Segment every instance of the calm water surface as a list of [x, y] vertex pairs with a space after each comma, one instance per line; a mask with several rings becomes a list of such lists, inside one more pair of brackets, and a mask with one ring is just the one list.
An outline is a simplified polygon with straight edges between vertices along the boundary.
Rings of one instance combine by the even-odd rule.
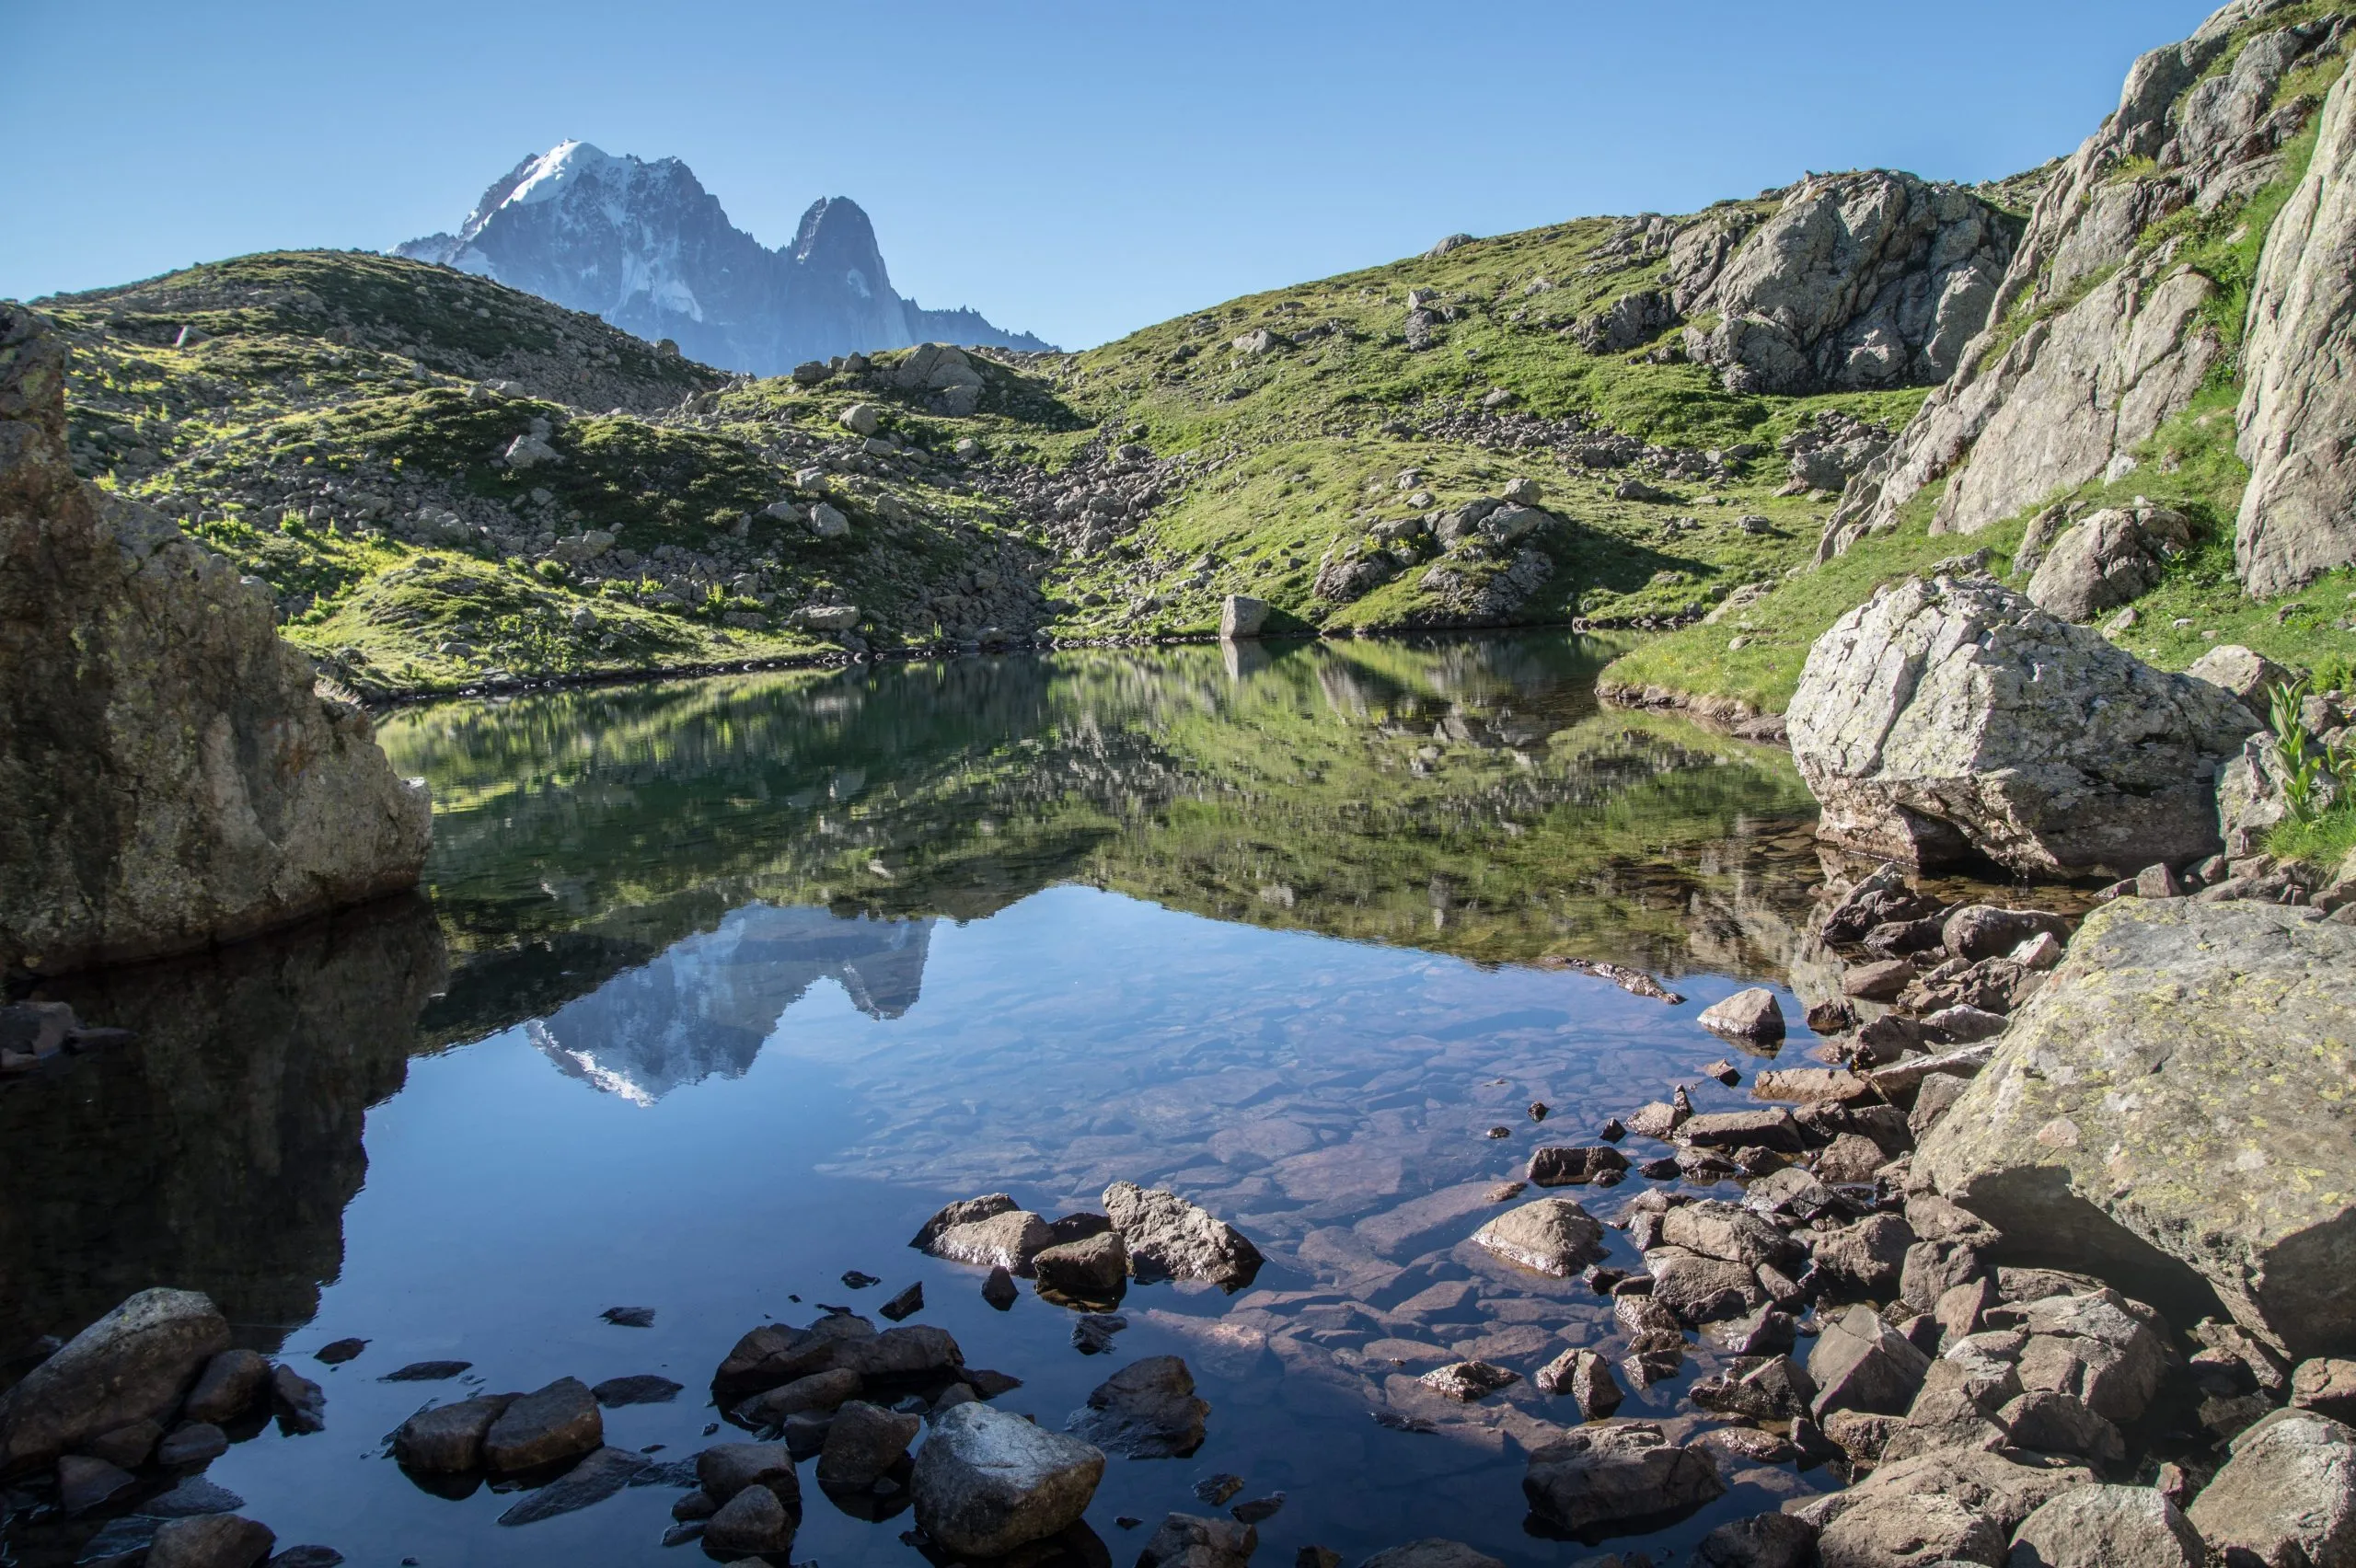
[[[1288, 1501], [1260, 1529], [1264, 1564], [1317, 1542], [1350, 1559], [1423, 1535], [1456, 1536], [1515, 1563], [1567, 1563], [1595, 1549], [1525, 1530], [1521, 1454], [1573, 1412], [1523, 1384], [1472, 1408], [1426, 1395], [1414, 1374], [1468, 1355], [1530, 1374], [1567, 1345], [1623, 1343], [1595, 1296], [1485, 1259], [1466, 1242], [1541, 1138], [1525, 1108], [1548, 1101], [1551, 1141], [1570, 1141], [1681, 1080], [1704, 1106], [1742, 1101], [1694, 1071], [1725, 1050], [1691, 1021], [1711, 999], [1805, 965], [1811, 807], [1786, 757], [1660, 718], [1597, 711], [1593, 644], [1542, 640], [1080, 653], [606, 689], [400, 712], [380, 729], [398, 767], [433, 781], [439, 815], [427, 895], [197, 962], [57, 986], [88, 1018], [139, 1029], [140, 1043], [0, 1091], [0, 1147], [40, 1180], [41, 1202], [0, 1208], [0, 1355], [78, 1328], [133, 1289], [163, 1282], [211, 1290], [251, 1344], [287, 1355], [328, 1389], [328, 1431], [242, 1442], [208, 1471], [287, 1542], [327, 1541], [362, 1565], [652, 1562], [676, 1490], [638, 1487], [584, 1512], [514, 1529], [493, 1524], [512, 1495], [432, 1496], [385, 1458], [383, 1437], [422, 1404], [468, 1387], [378, 1382], [408, 1361], [464, 1358], [490, 1389], [660, 1371], [688, 1387], [674, 1403], [607, 1412], [608, 1442], [684, 1458], [705, 1442], [711, 1369], [747, 1328], [879, 1301], [914, 1281], [969, 1361], [1025, 1380], [1002, 1404], [1057, 1427], [1103, 1378], [1143, 1355], [1184, 1355], [1212, 1407], [1207, 1443], [1190, 1459], [1113, 1460], [1088, 1522], [1124, 1564], [1143, 1542], [1115, 1518], [1207, 1510], [1191, 1488], [1216, 1470]], [[1027, 1295], [1005, 1315], [980, 1302], [980, 1274], [912, 1252], [905, 1240], [941, 1202], [999, 1190], [1050, 1216], [1087, 1207], [1114, 1178], [1172, 1186], [1237, 1224], [1269, 1257], [1253, 1289], [1135, 1288], [1109, 1355], [1076, 1351], [1069, 1314]], [[917, 1563], [907, 1516], [873, 1524], [839, 1513], [807, 1482], [796, 1562]], [[1728, 1465], [1732, 1494], [1691, 1522], [1632, 1542], [1657, 1553], [1819, 1483], [1820, 1475]], [[1676, 1009], [1531, 962], [1551, 953], [1644, 965], [1691, 998]], [[72, 1561], [97, 1525], [17, 1527], [18, 1562]], [[1675, 1394], [1715, 1362], [1698, 1347], [1684, 1374], [1622, 1407], [1693, 1430]], [[358, 1360], [329, 1369], [310, 1353], [346, 1335], [370, 1342]], [[601, 1321], [615, 1305], [654, 1308], [651, 1330]], [[1431, 1435], [1378, 1425], [1379, 1408], [1426, 1418]], [[1643, 1184], [1580, 1193], [1607, 1216]]]

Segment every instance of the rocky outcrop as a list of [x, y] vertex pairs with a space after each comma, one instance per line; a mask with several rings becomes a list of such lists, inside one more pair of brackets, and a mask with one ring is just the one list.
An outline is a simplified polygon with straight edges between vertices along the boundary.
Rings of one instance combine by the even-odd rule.
[[1715, 366], [1730, 391], [1786, 394], [1929, 384], [1945, 380], [1984, 323], [2014, 249], [2017, 223], [1959, 186], [1928, 184], [1909, 174], [1872, 170], [1811, 178], [1786, 195], [1780, 208], [1729, 250], [1732, 225], [1705, 219], [1694, 241], [1672, 250], [1671, 284], [1677, 306], [1688, 317], [1715, 317], [1715, 325], [1690, 327], [1684, 340], [1689, 356]]
[[2356, 1196], [2346, 1177], [2356, 1166], [2356, 1124], [2344, 1096], [2356, 1063], [2345, 1021], [2356, 1003], [2356, 931], [2278, 905], [2122, 899], [2090, 915], [2062, 964], [2015, 1020], [1992, 1062], [1916, 1150], [1916, 1175], [2001, 1230], [2023, 1261], [2049, 1261], [2132, 1285], [2143, 1278], [2179, 1291], [2204, 1284], [2248, 1331], [2294, 1358], [2356, 1349]]
[[1844, 616], [1812, 648], [1787, 715], [1796, 761], [1821, 806], [1820, 836], [1865, 854], [1932, 865], [1975, 853], [2030, 874], [2079, 873], [2105, 867], [2125, 875], [2154, 862], [2196, 859], [2218, 848], [2212, 778], [2258, 721], [2221, 687], [2150, 668], [2092, 631], [2060, 621], [1988, 578], [1908, 581]]
[[[1988, 317], [1989, 329], [1964, 352], [1955, 376], [1935, 390], [1893, 447], [1854, 479], [1829, 526], [1819, 554], [1830, 557], [1865, 534], [1893, 528], [1905, 503], [1939, 478], [1950, 479], [1933, 514], [1934, 530], [1970, 533], [2082, 483], [2131, 470], [2134, 449], [2188, 404], [2226, 351], [2210, 313], [2218, 285], [2180, 259], [2177, 241], [2146, 242], [2156, 224], [2190, 207], [2212, 213], [2239, 202], [2283, 173], [2281, 149], [2314, 112], [2311, 99], [2273, 102], [2283, 77], [2333, 38], [2328, 20], [2268, 29], [2264, 18], [2287, 7], [2283, 0], [2233, 0], [2186, 42], [2143, 55], [2131, 71], [2118, 109], [2043, 190]], [[2239, 42], [2229, 68], [2212, 71]]]
[[315, 695], [309, 662], [275, 635], [271, 595], [168, 525], [130, 505], [108, 507], [73, 474], [65, 444], [63, 346], [41, 317], [16, 305], [0, 305], [0, 790], [10, 802], [0, 835], [0, 961], [44, 972], [199, 948], [415, 884], [431, 836], [425, 790], [395, 778], [361, 710]]
[[2246, 385], [2239, 410], [2239, 451], [2253, 471], [2241, 501], [2235, 538], [2237, 570], [2248, 593], [2262, 597], [2292, 590], [2322, 572], [2356, 562], [2356, 466], [2348, 462], [2348, 432], [2356, 420], [2356, 93], [2344, 75], [2328, 97], [2313, 160], [2302, 182], [2269, 230], [2251, 299], [2244, 353]]

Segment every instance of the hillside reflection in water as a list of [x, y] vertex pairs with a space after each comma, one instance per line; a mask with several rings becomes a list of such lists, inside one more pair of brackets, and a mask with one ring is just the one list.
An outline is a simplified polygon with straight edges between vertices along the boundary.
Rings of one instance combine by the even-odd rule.
[[[1148, 1354], [1184, 1355], [1213, 1409], [1210, 1441], [1193, 1459], [1114, 1464], [1088, 1518], [1111, 1558], [1134, 1556], [1114, 1518], [1202, 1511], [1193, 1482], [1222, 1469], [1288, 1501], [1260, 1530], [1265, 1562], [1316, 1542], [1349, 1559], [1436, 1533], [1533, 1566], [1581, 1554], [1522, 1531], [1520, 1451], [1570, 1415], [1527, 1379], [1566, 1343], [1619, 1351], [1610, 1311], [1581, 1285], [1511, 1271], [1466, 1243], [1540, 1136], [1525, 1108], [1544, 1101], [1563, 1142], [1682, 1080], [1704, 1108], [1744, 1102], [1694, 1069], [1725, 1049], [1691, 1023], [1700, 1004], [1806, 966], [1812, 810], [1787, 757], [1659, 717], [1599, 711], [1591, 682], [1608, 651], [1565, 637], [1478, 641], [1086, 652], [586, 690], [395, 713], [379, 729], [398, 767], [432, 780], [439, 815], [422, 905], [73, 991], [86, 1017], [133, 1023], [140, 1043], [0, 1093], [0, 1134], [75, 1203], [0, 1210], [10, 1343], [75, 1328], [139, 1283], [193, 1283], [219, 1292], [246, 1341], [289, 1355], [329, 1389], [329, 1433], [242, 1442], [209, 1471], [288, 1540], [329, 1540], [360, 1562], [634, 1563], [654, 1555], [674, 1492], [647, 1487], [517, 1531], [491, 1522], [513, 1498], [430, 1496], [377, 1455], [374, 1442], [436, 1390], [374, 1380], [407, 1360], [463, 1358], [497, 1389], [659, 1370], [688, 1387], [676, 1402], [608, 1412], [608, 1442], [680, 1456], [703, 1445], [710, 1369], [745, 1328], [925, 1284], [923, 1317], [1025, 1384], [1004, 1402], [1054, 1426], [1115, 1367]], [[1001, 1316], [977, 1299], [978, 1275], [901, 1244], [941, 1202], [999, 1190], [1050, 1215], [1094, 1205], [1110, 1179], [1172, 1185], [1235, 1221], [1269, 1258], [1248, 1294], [1137, 1288], [1113, 1355], [1078, 1355], [1067, 1314], [1029, 1297]], [[812, 1489], [796, 1561], [918, 1563], [899, 1531], [836, 1510]], [[1703, 1515], [1625, 1545], [1681, 1551], [1709, 1525], [1818, 1484], [1785, 1467], [1753, 1467]], [[1476, 1354], [1524, 1378], [1482, 1405], [1436, 1409], [1413, 1375]], [[1530, 962], [1549, 953], [1610, 960], [1662, 974], [1692, 1000], [1675, 1009]], [[1622, 1414], [1676, 1419], [1678, 1391], [1719, 1361], [1700, 1346], [1679, 1378], [1632, 1395]], [[95, 1519], [16, 1543], [19, 1562], [72, 1561]], [[329, 1370], [308, 1353], [347, 1334], [371, 1342], [361, 1360]], [[656, 1308], [653, 1330], [613, 1329], [596, 1315], [618, 1303]], [[1380, 1427], [1370, 1409], [1432, 1421], [1430, 1435]], [[1643, 1183], [1581, 1194], [1607, 1217]], [[887, 1282], [853, 1296], [847, 1269]]]

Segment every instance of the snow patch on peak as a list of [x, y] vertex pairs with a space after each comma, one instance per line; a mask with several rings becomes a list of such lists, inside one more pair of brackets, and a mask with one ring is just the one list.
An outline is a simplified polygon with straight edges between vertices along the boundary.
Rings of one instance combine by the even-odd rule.
[[845, 282], [861, 299], [870, 299], [873, 297], [872, 292], [863, 273], [856, 267], [846, 270]]
[[531, 205], [554, 198], [584, 171], [601, 167], [614, 160], [594, 145], [576, 140], [566, 140], [537, 159], [500, 205]]

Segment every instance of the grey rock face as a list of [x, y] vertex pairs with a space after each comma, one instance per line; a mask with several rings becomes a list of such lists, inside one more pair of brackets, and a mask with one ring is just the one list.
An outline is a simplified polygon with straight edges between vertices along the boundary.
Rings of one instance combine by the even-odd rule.
[[1097, 1447], [1134, 1458], [1183, 1457], [1193, 1454], [1204, 1441], [1209, 1403], [1195, 1396], [1195, 1381], [1184, 1360], [1172, 1355], [1146, 1358], [1120, 1370], [1090, 1393], [1085, 1407], [1071, 1413], [1066, 1428]]
[[[2147, 227], [2189, 206], [2213, 212], [2281, 174], [2281, 147], [2307, 122], [2311, 102], [2271, 103], [2282, 76], [2327, 40], [2328, 24], [2265, 30], [2256, 19], [2279, 7], [2269, 0], [2234, 0], [2184, 43], [2145, 54], [2131, 71], [2118, 109], [2042, 192], [1987, 317], [1992, 329], [1964, 351], [1956, 375], [1934, 392], [1892, 449], [1856, 478], [1828, 528], [1821, 554], [1834, 554], [1863, 535], [1895, 526], [1900, 508], [1929, 483], [1952, 477], [1934, 513], [1933, 528], [1969, 533], [2038, 503], [2056, 491], [2132, 466], [2131, 451], [2186, 406], [2224, 351], [2203, 314], [2216, 285], [2177, 260], [2175, 246], [2141, 247]], [[2229, 70], [2203, 79], [2239, 33], [2255, 31]], [[2281, 432], [2298, 422], [2276, 419], [2269, 428]]]
[[2347, 374], [2356, 310], [2356, 100], [2344, 74], [2327, 99], [2313, 160], [2298, 189], [2269, 228], [2249, 307], [2238, 445], [2253, 474], [2242, 498], [2235, 536], [2237, 571], [2248, 593], [2263, 598], [2293, 589], [2320, 573], [2356, 561], [2356, 471], [2346, 459], [2346, 433], [2356, 418], [2356, 393]]
[[524, 1471], [584, 1454], [599, 1447], [603, 1440], [602, 1416], [591, 1389], [575, 1378], [565, 1378], [512, 1401], [486, 1432], [482, 1447], [485, 1463], [494, 1474]]
[[1530, 1452], [1523, 1482], [1524, 1495], [1532, 1510], [1565, 1530], [1581, 1531], [1603, 1527], [1666, 1519], [1690, 1511], [1723, 1494], [1725, 1487], [1711, 1458], [1703, 1450], [1673, 1444], [1657, 1426], [1643, 1423], [1613, 1423], [1579, 1428]]
[[1823, 809], [1819, 834], [1857, 851], [1934, 865], [1975, 850], [2015, 870], [2048, 875], [2106, 868], [2120, 875], [2159, 861], [2179, 863], [2218, 848], [2210, 778], [2258, 721], [2221, 688], [2150, 668], [2090, 630], [2063, 623], [1992, 580], [1911, 580], [1844, 616], [1812, 648], [1788, 713], [1795, 760]]
[[11, 806], [0, 818], [0, 951], [42, 973], [200, 948], [415, 884], [431, 836], [426, 792], [395, 778], [361, 710], [315, 695], [309, 662], [275, 635], [273, 598], [161, 520], [127, 502], [101, 511], [97, 494], [75, 476], [66, 449], [62, 346], [42, 318], [18, 306], [0, 306], [0, 617], [11, 629], [0, 660], [0, 790]]
[[1103, 1193], [1103, 1208], [1126, 1246], [1131, 1274], [1140, 1281], [1200, 1279], [1218, 1284], [1231, 1293], [1249, 1286], [1264, 1260], [1256, 1248], [1240, 1233], [1202, 1208], [1163, 1189], [1147, 1190], [1128, 1182], [1114, 1182]]
[[2061, 535], [2036, 571], [2027, 588], [2028, 597], [2040, 607], [2065, 620], [2086, 623], [2102, 612], [2131, 601], [2158, 585], [2165, 562], [2193, 543], [2190, 522], [2182, 513], [2162, 507], [2143, 505], [2130, 509], [2108, 509], [2093, 513]]
[[2235, 1440], [2233, 1457], [2193, 1502], [2187, 1517], [2212, 1550], [2227, 1562], [2254, 1562], [2269, 1568], [2334, 1568], [2356, 1562], [2356, 1430], [2316, 1413], [2295, 1412], [2266, 1422]]
[[585, 144], [572, 142], [526, 158], [490, 188], [456, 235], [434, 235], [399, 246], [396, 253], [483, 276], [603, 318], [652, 341], [669, 338], [692, 360], [757, 375], [782, 375], [801, 362], [938, 341], [1043, 351], [1050, 347], [1034, 337], [997, 329], [971, 309], [926, 310], [895, 292], [868, 215], [846, 197], [821, 200], [806, 210], [792, 244], [772, 251], [731, 224], [720, 203], [679, 160], [610, 156]]
[[1079, 1518], [1092, 1497], [1105, 1463], [1103, 1452], [1077, 1438], [1047, 1431], [983, 1402], [957, 1405], [941, 1416], [918, 1455], [911, 1483], [916, 1521], [938, 1544], [960, 1555], [991, 1558], [1057, 1533]]
[[2114, 1277], [2208, 1286], [2244, 1327], [2293, 1359], [2356, 1348], [2356, 1205], [2340, 1174], [2356, 1167], [2356, 1132], [2344, 1109], [2309, 1087], [2345, 1081], [2356, 1064], [2345, 1020], [2356, 1002], [2356, 930], [2263, 903], [2124, 900], [2096, 909], [2081, 928], [2063, 963], [2019, 1015], [1990, 1064], [1915, 1152], [1915, 1175], [2013, 1238], [2036, 1237], [2041, 1251]]
[[1481, 1228], [1472, 1238], [1475, 1244], [1510, 1262], [1559, 1277], [1567, 1277], [1603, 1255], [1601, 1225], [1571, 1199], [1550, 1198], [1539, 1200], [1505, 1212]]
[[1672, 285], [1688, 316], [1715, 312], [1723, 319], [1710, 330], [1688, 329], [1685, 347], [1694, 359], [1716, 365], [1729, 390], [1786, 393], [1926, 384], [1945, 380], [1985, 322], [2013, 252], [2018, 223], [1958, 187], [1927, 184], [1909, 175], [1878, 170], [1810, 178], [1700, 285], [1715, 247], [1691, 252], [1694, 271], [1680, 273], [1672, 253]]
[[207, 1362], [228, 1345], [228, 1326], [209, 1297], [194, 1292], [156, 1288], [138, 1293], [79, 1333], [0, 1397], [0, 1473], [54, 1458], [85, 1440], [144, 1420], [161, 1422], [169, 1416]]

